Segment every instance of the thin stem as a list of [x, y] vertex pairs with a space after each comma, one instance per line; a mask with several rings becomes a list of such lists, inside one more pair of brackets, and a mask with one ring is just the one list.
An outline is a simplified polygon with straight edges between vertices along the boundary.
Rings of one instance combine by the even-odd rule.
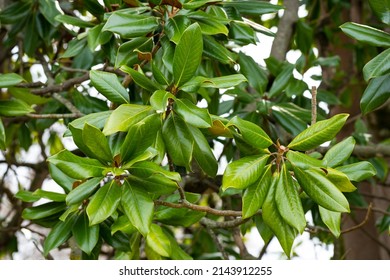
[[317, 119], [317, 90], [316, 86], [312, 86], [311, 93], [312, 97], [311, 104], [311, 125], [315, 124]]

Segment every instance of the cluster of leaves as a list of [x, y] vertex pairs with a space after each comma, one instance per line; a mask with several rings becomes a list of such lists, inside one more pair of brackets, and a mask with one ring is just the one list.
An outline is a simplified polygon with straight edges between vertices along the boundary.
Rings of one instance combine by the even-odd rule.
[[[63, 93], [85, 115], [70, 122], [64, 136], [71, 137], [78, 148], [76, 152], [62, 150], [48, 158], [51, 176], [63, 189], [64, 193], [39, 190], [32, 192], [21, 189], [16, 196], [29, 204], [43, 198], [50, 201], [24, 210], [23, 218], [52, 229], [44, 244], [45, 255], [72, 237], [86, 258], [97, 258], [104, 242], [115, 248], [119, 257], [140, 258], [141, 246], [149, 259], [189, 259], [197, 256], [188, 254], [175, 238], [175, 227], [195, 227], [206, 215], [215, 221], [218, 217], [183, 206], [207, 202], [201, 194], [187, 192], [181, 181], [194, 171], [199, 176], [216, 177], [219, 165], [213, 151], [214, 142], [225, 144], [224, 156], [230, 161], [223, 175], [219, 196], [235, 198], [244, 220], [251, 221], [253, 217], [265, 242], [276, 236], [287, 256], [291, 256], [294, 239], [306, 229], [305, 213], [313, 208], [318, 209], [322, 220], [335, 236], [340, 236], [340, 213], [349, 212], [349, 204], [343, 193], [356, 190], [351, 181], [359, 182], [374, 175], [376, 171], [368, 161], [344, 164], [349, 158], [356, 142], [350, 137], [330, 148], [323, 157], [313, 150], [336, 136], [347, 120], [348, 114], [339, 114], [327, 120], [322, 112], [319, 116], [320, 121], [308, 127], [311, 120], [310, 101], [302, 95], [307, 88], [306, 83], [294, 77], [293, 71], [304, 71], [305, 65], [278, 61], [272, 58], [267, 59], [267, 70], [260, 66], [249, 56], [234, 49], [257, 41], [256, 31], [272, 36], [272, 32], [257, 23], [259, 15], [276, 12], [284, 7], [260, 1], [103, 1], [105, 6], [91, 0], [84, 0], [85, 8], [91, 19], [61, 13], [52, 1], [23, 1], [23, 5], [15, 4], [0, 13], [1, 23], [13, 25], [13, 35], [26, 30], [39, 35], [40, 40], [32, 36], [26, 39], [24, 52], [31, 57], [37, 48], [53, 48], [50, 41], [64, 32], [72, 37], [65, 49], [48, 60], [60, 59], [60, 64], [52, 64], [57, 69], [71, 60], [73, 69], [88, 69], [90, 83], [110, 104], [74, 89]], [[4, 117], [29, 116], [34, 110], [40, 113], [66, 112], [64, 106], [52, 99], [35, 95], [28, 89], [19, 86], [31, 77], [10, 73], [0, 75], [0, 88], [8, 88], [9, 99], [0, 101], [0, 115]], [[386, 70], [375, 71], [368, 65], [366, 77], [386, 87]], [[305, 55], [311, 53], [311, 47], [303, 43], [312, 31], [300, 22], [303, 38], [297, 38], [297, 45]], [[362, 105], [365, 112], [372, 110], [384, 99], [369, 87], [370, 102]], [[14, 134], [7, 135], [0, 121], [0, 149], [7, 149]], [[52, 123], [39, 120], [31, 124], [40, 129], [48, 128]], [[58, 70], [55, 81], [60, 83], [70, 78]], [[385, 33], [365, 36], [378, 37], [383, 44]], [[207, 108], [198, 107], [199, 100], [206, 100]], [[233, 96], [234, 100], [220, 101], [222, 96]], [[102, 68], [92, 67], [98, 63], [105, 63]], [[291, 101], [299, 100], [302, 106], [298, 106]], [[256, 110], [248, 109], [254, 103]]]

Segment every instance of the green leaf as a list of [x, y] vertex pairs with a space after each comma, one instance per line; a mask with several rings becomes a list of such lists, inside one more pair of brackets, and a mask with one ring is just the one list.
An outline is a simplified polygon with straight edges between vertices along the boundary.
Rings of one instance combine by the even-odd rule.
[[278, 12], [281, 8], [282, 10], [284, 6], [276, 5], [263, 1], [243, 1], [235, 0], [233, 1], [225, 2], [225, 1], [222, 3], [224, 7], [229, 7], [236, 8], [240, 13], [250, 15], [258, 16], [263, 14], [272, 13]]
[[279, 212], [276, 202], [275, 196], [276, 188], [277, 183], [279, 174], [274, 172], [271, 184], [265, 201], [262, 208], [262, 215], [264, 222], [272, 231], [275, 234], [287, 257], [291, 257], [291, 251], [293, 243], [298, 232], [295, 228], [290, 226], [282, 217]]
[[170, 194], [175, 191], [176, 191], [178, 187], [177, 183], [171, 180], [160, 174], [156, 174], [148, 176], [139, 176], [139, 174], [135, 174], [135, 172], [139, 173], [143, 173], [145, 171], [139, 169], [137, 165], [145, 162], [141, 162], [132, 166], [130, 169], [131, 174], [134, 174], [134, 176], [129, 176], [127, 179], [130, 184], [144, 190], [150, 194], [153, 198], [157, 198], [161, 195], [165, 195]]
[[44, 198], [53, 201], [57, 202], [61, 202], [65, 201], [66, 196], [65, 194], [56, 192], [48, 191], [41, 189], [36, 189], [38, 190], [34, 191], [34, 195], [38, 196], [40, 198]]
[[72, 189], [73, 184], [76, 180], [75, 179], [70, 177], [63, 172], [57, 167], [52, 163], [49, 160], [48, 165], [50, 173], [50, 177], [60, 186], [63, 188], [66, 193], [69, 193]]
[[48, 103], [51, 99], [49, 98], [39, 96], [32, 93], [31, 93], [29, 89], [25, 88], [22, 88], [12, 87], [8, 89], [9, 93], [11, 93], [14, 98], [15, 96], [15, 98], [23, 101], [29, 105], [33, 105], [35, 104], [40, 105]]
[[109, 135], [115, 133], [119, 131], [123, 131], [124, 132], [128, 130], [130, 126], [135, 124], [140, 121], [153, 112], [153, 110], [151, 106], [140, 105], [136, 104], [122, 104], [112, 112], [105, 125], [103, 131], [104, 135]]
[[22, 116], [29, 113], [34, 112], [34, 110], [26, 103], [18, 99], [14, 99], [10, 100], [0, 100], [0, 116], [13, 117]]
[[389, 73], [390, 69], [390, 48], [388, 48], [378, 55], [369, 61], [363, 68], [363, 74], [365, 81], [367, 81], [373, 78], [381, 76]]
[[299, 167], [300, 168], [307, 169], [311, 167], [322, 167], [323, 165], [322, 161], [309, 156], [303, 153], [290, 150], [290, 151], [287, 152], [286, 156], [289, 161], [295, 166]]
[[306, 221], [301, 201], [297, 190], [294, 185], [292, 176], [290, 174], [285, 164], [283, 164], [276, 187], [275, 194], [275, 201], [278, 209], [281, 216], [288, 224], [296, 229], [301, 233], [303, 232], [306, 226]]
[[372, 79], [365, 90], [362, 97], [360, 101], [360, 106], [363, 114], [366, 114], [374, 110], [384, 104], [390, 97], [390, 74], [385, 75], [377, 77]]
[[321, 218], [324, 223], [330, 230], [337, 239], [340, 235], [341, 213], [332, 211], [329, 210], [320, 206], [319, 207], [319, 211]]
[[302, 132], [293, 139], [288, 146], [288, 148], [297, 150], [301, 150], [306, 151], [315, 148], [325, 142], [332, 140], [341, 129], [345, 123], [349, 115], [347, 114], [338, 114], [327, 120], [320, 121], [314, 124]]
[[234, 75], [230, 75], [212, 78], [206, 78], [201, 86], [205, 88], [214, 88], [223, 89], [237, 86], [243, 82], [245, 82], [248, 80], [241, 74], [232, 74]]
[[335, 167], [341, 164], [349, 158], [353, 151], [356, 142], [354, 138], [350, 136], [334, 146], [328, 150], [324, 157], [322, 161], [323, 161], [324, 166], [331, 167]]
[[185, 122], [196, 127], [202, 128], [206, 128], [211, 127], [211, 118], [209, 114], [207, 109], [197, 107], [197, 106], [187, 99], [176, 99], [174, 105], [174, 111], [179, 115], [180, 115]]
[[171, 93], [164, 90], [157, 90], [151, 96], [149, 101], [151, 106], [155, 109], [157, 113], [160, 113], [165, 112], [168, 104], [168, 101], [169, 99], [176, 100], [176, 97]]
[[349, 36], [357, 40], [370, 45], [381, 47], [390, 47], [390, 34], [381, 30], [375, 28], [370, 26], [365, 25], [352, 22], [347, 22], [340, 26], [343, 32]]
[[72, 189], [66, 197], [66, 201], [67, 205], [78, 204], [80, 203], [89, 197], [99, 186], [99, 184], [103, 178], [104, 177], [95, 177], [97, 178], [92, 178], [84, 182], [76, 187], [76, 188]]
[[109, 100], [117, 104], [129, 103], [129, 95], [125, 88], [119, 82], [117, 77], [114, 73], [110, 73], [102, 71], [94, 70], [90, 70], [90, 77], [92, 85], [102, 94]]
[[213, 35], [222, 34], [227, 36], [229, 32], [228, 28], [224, 24], [228, 22], [223, 18], [217, 17], [199, 10], [197, 11], [188, 13], [188, 17], [199, 24], [200, 27], [203, 34], [208, 35]]
[[263, 94], [266, 89], [266, 88], [268, 81], [268, 75], [265, 69], [264, 69], [259, 65], [255, 62], [253, 58], [247, 55], [242, 52], [239, 52], [238, 57], [239, 57], [240, 71], [246, 77], [248, 81], [250, 86], [257, 90], [260, 94]]
[[23, 202], [27, 202], [30, 203], [38, 201], [40, 198], [39, 196], [32, 192], [24, 190], [21, 190], [17, 192], [14, 197], [23, 201]]
[[273, 143], [269, 136], [263, 131], [260, 127], [253, 123], [242, 119], [236, 116], [231, 119], [227, 125], [228, 126], [234, 125], [239, 131], [244, 141], [256, 148], [263, 149], [268, 147]]
[[314, 171], [325, 177], [330, 181], [342, 192], [352, 192], [356, 190], [356, 188], [350, 181], [347, 175], [340, 171], [332, 168], [323, 168], [319, 169], [313, 169], [313, 172]]
[[202, 35], [200, 27], [196, 22], [187, 28], [183, 33], [179, 42], [176, 47], [174, 54], [173, 61], [173, 75], [175, 84], [177, 88], [178, 88], [185, 83], [191, 79], [194, 75], [200, 63], [202, 55], [203, 47], [203, 42]]
[[[128, 169], [134, 164], [140, 162], [149, 160], [153, 158], [157, 155], [157, 151], [154, 148], [150, 147], [138, 155], [133, 158], [121, 167], [124, 169]], [[122, 171], [121, 174], [123, 174]]]
[[278, 74], [273, 83], [269, 92], [269, 97], [274, 97], [283, 91], [287, 86], [290, 80], [293, 76], [293, 70], [295, 69], [295, 65], [289, 63], [285, 66], [284, 66], [282, 71]]
[[185, 167], [189, 170], [191, 170], [190, 165], [191, 160], [194, 146], [194, 142], [192, 137], [188, 137], [191, 133], [186, 123], [182, 119], [178, 117], [174, 114], [170, 114], [170, 115], [164, 122], [162, 130], [162, 134], [167, 151], [172, 160], [174, 164]]
[[142, 37], [138, 37], [124, 43], [120, 45], [119, 49], [118, 50], [115, 62], [115, 68], [118, 68], [123, 65], [129, 65], [127, 66], [133, 67], [134, 64], [139, 63], [138, 54], [137, 56], [136, 50], [148, 52], [152, 50], [153, 46], [153, 38]]
[[164, 29], [170, 40], [176, 44], [178, 44], [179, 41], [183, 33], [187, 27], [191, 25], [191, 22], [187, 16], [181, 15], [177, 15], [174, 17], [169, 18], [167, 22], [164, 26]]
[[[70, 122], [69, 126], [70, 125], [77, 129], [82, 130], [84, 127], [86, 123], [87, 123], [98, 128], [98, 129], [102, 129], [104, 126], [108, 117], [111, 115], [112, 111], [102, 111], [104, 112], [92, 113], [87, 115]], [[68, 130], [64, 133], [64, 137], [71, 136], [71, 132]]]
[[93, 53], [96, 49], [100, 44], [101, 35], [102, 33], [103, 23], [102, 23], [95, 26], [90, 29], [89, 30], [87, 34], [87, 41], [89, 49], [90, 49]]
[[131, 234], [137, 231], [137, 230], [130, 222], [126, 215], [122, 215], [112, 224], [111, 229], [111, 233], [112, 235], [118, 231], [121, 231], [127, 234]]
[[371, 7], [380, 20], [384, 23], [388, 25], [390, 25], [390, 1], [388, 0], [369, 0], [369, 3]]
[[193, 157], [200, 167], [208, 176], [213, 177], [217, 174], [218, 168], [218, 163], [212, 151], [208, 142], [205, 137], [199, 129], [194, 127], [190, 125], [188, 127], [194, 140], [193, 153]]
[[89, 219], [90, 226], [98, 224], [102, 222], [112, 215], [116, 210], [120, 202], [121, 198], [121, 187], [114, 181], [112, 181], [107, 183], [97, 191], [90, 201], [86, 209]]
[[204, 48], [203, 53], [210, 58], [218, 61], [223, 64], [234, 64], [237, 56], [235, 53], [231, 52], [224, 46], [216, 40], [211, 36], [207, 35], [203, 35], [203, 40]]
[[64, 173], [70, 177], [76, 179], [85, 179], [91, 177], [102, 177], [103, 172], [106, 167], [96, 159], [85, 158], [77, 156], [67, 150], [64, 150], [59, 153], [55, 155], [48, 158], [48, 161], [53, 164], [57, 167]]
[[76, 242], [80, 249], [88, 255], [90, 255], [92, 251], [96, 245], [99, 239], [99, 225], [95, 225], [91, 226], [89, 224], [89, 220], [87, 214], [83, 211], [78, 217], [72, 229], [72, 232]]
[[238, 160], [234, 161], [227, 165], [226, 169], [223, 176], [222, 189], [224, 192], [227, 188], [244, 189], [248, 187], [252, 184], [256, 182], [263, 172], [264, 171], [264, 167], [270, 155], [264, 155], [262, 156], [256, 155], [242, 158]]
[[264, 172], [256, 182], [248, 187], [245, 191], [242, 198], [242, 210], [243, 214], [242, 218], [245, 219], [250, 217], [254, 215], [262, 206], [266, 198], [271, 182], [272, 177], [271, 170], [272, 165], [270, 164], [265, 167]]
[[9, 87], [14, 86], [24, 81], [25, 81], [24, 78], [19, 75], [15, 73], [7, 73], [5, 74], [0, 74], [0, 88], [5, 88]]
[[208, 3], [217, 2], [214, 0], [196, 0], [194, 1], [187, 1], [187, 3], [183, 3], [183, 8], [185, 9], [194, 10], [192, 9], [197, 9], [207, 4]]
[[47, 202], [49, 203], [42, 204], [38, 206], [31, 207], [23, 209], [22, 215], [23, 219], [30, 220], [35, 220], [45, 218], [53, 215], [58, 213], [62, 211], [66, 208], [66, 204], [62, 202]]
[[360, 162], [346, 165], [337, 167], [336, 166], [336, 170], [343, 172], [350, 179], [348, 180], [359, 182], [369, 178], [377, 174], [375, 167], [369, 162], [367, 161], [362, 161]]
[[103, 31], [107, 30], [116, 33], [120, 35], [124, 38], [131, 38], [140, 37], [152, 32], [159, 26], [158, 19], [152, 16], [137, 15], [133, 14], [128, 14], [121, 12], [114, 12], [108, 19], [106, 23], [103, 28]]
[[153, 249], [156, 253], [164, 257], [170, 257], [172, 253], [171, 244], [169, 239], [166, 235], [161, 228], [161, 227], [156, 224], [152, 224], [149, 232], [146, 238], [146, 242], [149, 247]]
[[63, 14], [62, 14], [55, 16], [55, 20], [64, 24], [68, 24], [84, 28], [93, 27], [94, 25], [93, 23], [85, 21], [77, 17], [75, 17]]
[[69, 217], [63, 222], [64, 221], [59, 221], [53, 228], [45, 239], [43, 247], [44, 251], [44, 256], [47, 256], [50, 251], [55, 248], [56, 248], [62, 244], [70, 238], [72, 228], [75, 222], [76, 216], [74, 215], [70, 217]]
[[125, 65], [122, 65], [120, 69], [124, 72], [129, 74], [137, 85], [151, 92], [153, 92], [162, 88], [161, 86], [145, 76], [144, 74], [137, 71]]
[[70, 41], [69, 42], [67, 47], [65, 51], [60, 57], [61, 58], [67, 58], [74, 57], [83, 52], [83, 51], [87, 44], [87, 42], [86, 38], [78, 39], [79, 38], [75, 38]]
[[107, 139], [105, 135], [101, 131], [101, 130], [87, 123], [86, 123], [82, 131], [82, 138], [84, 142], [88, 149], [94, 153], [94, 157], [98, 159], [105, 164], [112, 162], [113, 156]]
[[147, 161], [143, 162], [140, 162], [133, 165], [130, 169], [131, 173], [142, 177], [149, 177], [158, 174], [175, 181], [181, 181], [181, 177], [179, 173], [166, 170], [159, 165], [155, 163], [151, 162], [145, 162]]
[[130, 221], [138, 230], [143, 236], [147, 236], [150, 231], [154, 210], [154, 205], [153, 201], [148, 194], [142, 189], [137, 186], [132, 184], [126, 179], [122, 187], [122, 195], [121, 204], [124, 211], [126, 215]]
[[306, 170], [302, 170], [298, 167], [294, 167], [294, 174], [299, 183], [299, 184], [306, 194], [318, 204], [323, 207], [329, 210], [339, 212], [349, 212], [349, 205], [347, 200], [338, 188], [330, 181], [324, 176], [314, 170], [310, 169]]
[[0, 150], [5, 150], [6, 148], [6, 136], [4, 127], [1, 117], [0, 120]]

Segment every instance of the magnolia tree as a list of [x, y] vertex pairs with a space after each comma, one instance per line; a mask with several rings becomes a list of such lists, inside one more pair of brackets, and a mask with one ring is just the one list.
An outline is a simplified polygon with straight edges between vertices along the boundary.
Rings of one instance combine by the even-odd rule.
[[[386, 178], [386, 169], [375, 161], [355, 156], [356, 148], [363, 148], [362, 132], [335, 138], [347, 123], [355, 122], [357, 118], [346, 113], [328, 114], [330, 108], [340, 102], [336, 95], [310, 87], [301, 79], [307, 70], [316, 65], [336, 69], [340, 61], [337, 57], [319, 57], [314, 50], [315, 27], [309, 20], [315, 18], [321, 4], [307, 2], [311, 17], [298, 19], [299, 1], [286, 1], [285, 6], [261, 1], [177, 1], [88, 0], [78, 1], [25, 0], [8, 3], [1, 12], [0, 88], [0, 139], [2, 174], [1, 183], [3, 202], [13, 207], [1, 218], [0, 247], [4, 253], [17, 251], [15, 232], [28, 229], [39, 234], [41, 243], [36, 245], [48, 259], [53, 248], [71, 248], [71, 258], [97, 259], [101, 256], [125, 259], [149, 259], [262, 258], [271, 240], [276, 238], [287, 257], [293, 256], [295, 239], [306, 230], [326, 243], [359, 226], [341, 231], [340, 226], [343, 213], [350, 213], [359, 194], [359, 182], [369, 179], [374, 182]], [[380, 29], [383, 25], [378, 22], [378, 28], [350, 22], [341, 25], [342, 31], [363, 44], [367, 43], [381, 48], [373, 52], [361, 72], [368, 84], [360, 101], [362, 113], [369, 114], [389, 99], [389, 57], [390, 35]], [[271, 55], [262, 67], [240, 49], [255, 43], [262, 49], [262, 41], [258, 42], [258, 33], [275, 38]], [[244, 241], [247, 234], [255, 226], [265, 243], [259, 257], [249, 254]], [[388, 9], [379, 1], [372, 0], [372, 9], [384, 24], [389, 24]], [[9, 179], [21, 168], [28, 168], [33, 174], [30, 183], [22, 184]], [[383, 232], [388, 230], [390, 214], [384, 208], [378, 221]], [[288, 49], [299, 49], [301, 56], [294, 65], [285, 59]], [[49, 177], [61, 187], [61, 191], [42, 189], [43, 182]], [[41, 151], [34, 160], [22, 156], [33, 147]], [[37, 65], [42, 67], [45, 80], [35, 80]], [[70, 138], [77, 148], [65, 150], [63, 142]], [[58, 126], [66, 126], [65, 133], [58, 134]], [[277, 33], [272, 32], [270, 27], [279, 24]], [[369, 213], [376, 205], [365, 207]], [[373, 177], [379, 169], [382, 177]], [[263, 14], [272, 14], [267, 21]], [[50, 229], [46, 235], [42, 228]]]

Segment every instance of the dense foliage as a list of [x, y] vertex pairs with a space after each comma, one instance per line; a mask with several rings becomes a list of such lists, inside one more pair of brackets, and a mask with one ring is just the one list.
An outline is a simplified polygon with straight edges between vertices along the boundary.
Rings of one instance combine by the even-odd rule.
[[[42, 183], [28, 187], [20, 185], [15, 197], [23, 202], [22, 218], [51, 229], [43, 244], [44, 257], [59, 246], [71, 246], [73, 258], [99, 258], [105, 245], [111, 248], [114, 258], [154, 259], [251, 258], [243, 244], [242, 236], [255, 226], [267, 245], [275, 235], [288, 258], [292, 256], [294, 239], [306, 230], [316, 232], [325, 243], [339, 236], [342, 213], [349, 213], [351, 199], [356, 201], [358, 183], [374, 176], [378, 170], [386, 177], [386, 169], [380, 160], [364, 160], [353, 155], [356, 143], [365, 145], [363, 133], [356, 133], [339, 141], [334, 140], [349, 119], [347, 112], [329, 115], [326, 107], [316, 104], [322, 102], [330, 107], [343, 101], [331, 93], [310, 88], [301, 78], [312, 66], [335, 67], [340, 63], [338, 57], [319, 57], [315, 55], [312, 23], [298, 19], [292, 47], [302, 54], [295, 64], [269, 56], [262, 67], [240, 49], [245, 46], [258, 43], [257, 31], [272, 38], [275, 34], [268, 28], [280, 19], [262, 20], [261, 15], [279, 13], [285, 7], [261, 1], [177, 1], [88, 0], [80, 1], [25, 0], [12, 3], [0, 12], [0, 22], [4, 30], [2, 46], [7, 52], [0, 75], [1, 98], [0, 103], [0, 147], [3, 151], [3, 165], [50, 169], [50, 177], [62, 188], [62, 192], [41, 189]], [[382, 48], [379, 54], [371, 53], [372, 58], [362, 69], [367, 86], [360, 101], [362, 113], [368, 114], [389, 100], [390, 34], [371, 26], [348, 22], [340, 26], [343, 32], [362, 43]], [[39, 144], [43, 161], [31, 162], [21, 157], [23, 150], [29, 150], [33, 143]], [[389, 18], [379, 1], [370, 1], [373, 10], [387, 26]], [[34, 67], [38, 63], [44, 71], [46, 82], [34, 81]], [[64, 149], [63, 137], [72, 139], [77, 149]], [[66, 125], [66, 132], [60, 136], [54, 127]], [[384, 215], [381, 230], [388, 230], [389, 221]], [[309, 13], [316, 13], [319, 4], [314, 1]], [[308, 224], [305, 216], [312, 214], [314, 224]]]

